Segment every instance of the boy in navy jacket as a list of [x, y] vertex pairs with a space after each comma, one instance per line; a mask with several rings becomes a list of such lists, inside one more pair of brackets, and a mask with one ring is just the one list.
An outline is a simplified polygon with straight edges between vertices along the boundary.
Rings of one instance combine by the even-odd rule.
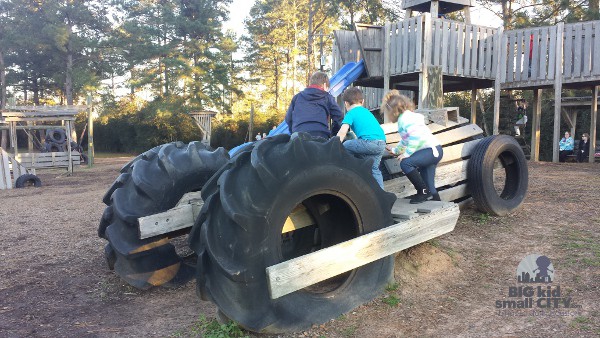
[[[330, 83], [326, 74], [322, 72], [315, 72], [310, 79], [310, 85], [302, 91], [294, 96], [286, 114], [285, 120], [288, 125], [290, 133], [299, 132], [306, 132], [314, 136], [329, 139], [332, 135], [336, 135], [340, 128], [343, 115], [333, 96], [328, 93]], [[331, 129], [329, 125], [330, 118], [332, 122]]]

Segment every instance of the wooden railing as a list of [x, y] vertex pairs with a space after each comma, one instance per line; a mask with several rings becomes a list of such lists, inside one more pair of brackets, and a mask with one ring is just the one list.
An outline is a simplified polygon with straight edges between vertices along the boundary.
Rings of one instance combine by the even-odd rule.
[[432, 24], [431, 38], [432, 42], [431, 51], [431, 66], [442, 66], [442, 74], [456, 76], [472, 78], [482, 78], [493, 79], [495, 76], [495, 65], [497, 61], [495, 57], [494, 48], [497, 37], [497, 29], [442, 19], [433, 19]]
[[386, 29], [390, 34], [390, 70], [393, 75], [409, 73], [422, 70], [423, 32], [424, 16], [418, 16], [402, 21], [386, 25]]

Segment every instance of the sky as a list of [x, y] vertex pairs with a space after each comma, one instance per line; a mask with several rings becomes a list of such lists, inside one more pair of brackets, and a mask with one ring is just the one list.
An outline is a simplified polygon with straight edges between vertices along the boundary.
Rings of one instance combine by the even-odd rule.
[[[253, 0], [233, 0], [230, 6], [230, 19], [224, 23], [224, 28], [233, 30], [240, 37], [245, 31], [243, 21], [248, 15], [251, 8], [255, 1]], [[477, 5], [471, 9], [471, 19], [473, 24], [486, 26], [495, 28], [499, 27], [503, 24], [500, 19], [488, 10]]]

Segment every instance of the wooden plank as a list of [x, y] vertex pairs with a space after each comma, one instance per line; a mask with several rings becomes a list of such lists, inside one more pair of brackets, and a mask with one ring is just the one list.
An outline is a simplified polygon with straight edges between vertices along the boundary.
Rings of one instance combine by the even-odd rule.
[[416, 53], [415, 51], [416, 58], [415, 63], [416, 61], [416, 69], [414, 70], [418, 71], [422, 69], [422, 63], [424, 59], [422, 54], [423, 46], [423, 31], [424, 17], [422, 16], [417, 16], [419, 17], [415, 17], [416, 23], [416, 48], [415, 46]]
[[[309, 213], [304, 205], [300, 204], [295, 208], [292, 211], [285, 221], [282, 231], [282, 233], [290, 232], [311, 225], [316, 224], [316, 222], [310, 213]], [[329, 206], [326, 207], [329, 208]]]
[[531, 127], [532, 129], [530, 160], [535, 162], [539, 160], [540, 131], [541, 117], [541, 105], [542, 89], [534, 89], [534, 102], [532, 115], [533, 119]]
[[[531, 66], [531, 72], [530, 79], [536, 81], [539, 73], [540, 61], [540, 57], [541, 53], [545, 53], [545, 51], [540, 51], [540, 46], [539, 42], [540, 34], [540, 29], [535, 29], [533, 33], [532, 57], [531, 63], [530, 68]], [[543, 54], [542, 57], [545, 61], [545, 54]]]
[[516, 55], [515, 54], [515, 44], [516, 36], [512, 31], [509, 36], [508, 53], [507, 55], [508, 61], [506, 82], [513, 82], [515, 81], [514, 72], [514, 64]]
[[442, 23], [442, 51], [441, 60], [442, 74], [448, 74], [448, 64], [449, 42], [448, 44], [449, 36], [449, 29], [450, 29], [448, 20], [447, 22], [445, 19]]
[[594, 38], [593, 57], [592, 74], [595, 75], [600, 75], [600, 24], [598, 21], [594, 21], [596, 22], [593, 22], [594, 27]]
[[408, 72], [414, 72], [416, 68], [415, 64], [418, 57], [416, 57], [417, 34], [416, 28], [417, 24], [417, 18], [412, 18], [409, 22], [409, 51], [408, 68]]
[[488, 36], [486, 40], [485, 61], [485, 70], [484, 77], [489, 78], [495, 78], [495, 73], [493, 71], [492, 54], [495, 49], [495, 39], [497, 36], [494, 31], [495, 30], [489, 29]]
[[441, 53], [443, 41], [442, 43], [441, 39], [441, 35], [442, 31], [440, 30], [442, 29], [440, 20], [436, 19], [437, 20], [433, 20], [434, 24], [434, 32], [432, 32], [432, 36], [434, 37], [434, 43], [433, 47], [434, 51], [433, 56], [432, 65], [436, 66], [440, 66], [441, 62]]
[[470, 195], [470, 192], [468, 188], [468, 184], [467, 183], [463, 183], [463, 184], [458, 185], [448, 189], [442, 190], [438, 192], [442, 201], [453, 201], [466, 196]]
[[537, 77], [541, 80], [546, 80], [548, 73], [547, 68], [547, 64], [550, 54], [548, 49], [549, 29], [548, 27], [544, 27], [541, 31], [541, 35], [540, 58], [540, 63], [539, 72]]
[[[573, 57], [573, 36], [572, 25], [565, 25], [564, 32], [564, 40], [563, 59], [563, 63], [562, 72], [564, 79], [572, 77]], [[559, 60], [557, 57], [557, 61]]]
[[582, 65], [582, 76], [586, 77], [590, 76], [591, 72], [592, 62], [592, 57], [591, 53], [593, 41], [592, 32], [592, 23], [591, 22], [584, 24], [584, 45]]
[[443, 147], [443, 156], [440, 164], [448, 163], [456, 160], [470, 157], [471, 154], [474, 149], [481, 140], [482, 139], [478, 139], [450, 146]]
[[9, 162], [9, 158], [8, 154], [4, 149], [0, 148], [0, 189], [12, 189], [13, 186], [11, 178]]
[[527, 30], [524, 36], [524, 53], [523, 68], [521, 74], [521, 80], [529, 80], [531, 68], [531, 61], [530, 57], [533, 57], [531, 48], [532, 42], [532, 37], [533, 32]]
[[458, 23], [452, 22], [449, 27], [450, 27], [450, 34], [449, 53], [448, 70], [448, 74], [456, 75], [456, 59], [458, 52], [459, 47], [457, 44], [457, 31]]
[[480, 27], [476, 26], [472, 26], [473, 32], [471, 37], [472, 37], [471, 49], [470, 72], [470, 76], [475, 77], [477, 76], [477, 60], [478, 47], [479, 39], [479, 31]]
[[409, 42], [411, 37], [409, 33], [409, 25], [408, 21], [403, 21], [403, 35], [402, 56], [402, 73], [407, 73], [408, 71], [408, 60], [409, 46]]
[[457, 67], [456, 73], [459, 77], [460, 76], [464, 75], [463, 67], [464, 53], [465, 49], [465, 45], [464, 41], [465, 41], [466, 28], [465, 24], [457, 23], [458, 30], [457, 32], [458, 36], [457, 47], [457, 62], [456, 69]]
[[517, 82], [521, 80], [522, 60], [523, 35], [523, 31], [519, 31], [517, 32], [516, 41], [516, 57], [514, 74], [515, 76], [515, 81], [518, 81]]
[[392, 217], [397, 220], [404, 220], [413, 219], [418, 217], [423, 214], [434, 212], [437, 210], [442, 209], [448, 206], [448, 202], [438, 201], [426, 201], [422, 203], [418, 204], [410, 204], [410, 200], [403, 198], [398, 198], [392, 207], [391, 212]]
[[479, 77], [483, 77], [484, 75], [485, 52], [485, 48], [487, 37], [487, 29], [481, 28], [480, 31], [479, 40], [479, 44], [477, 68], [478, 69], [477, 76]]
[[460, 212], [457, 205], [451, 204], [447, 207], [414, 219], [405, 221], [330, 247], [290, 260], [266, 268], [269, 291], [271, 298], [275, 299], [364, 265], [444, 234], [453, 230], [457, 221]]
[[193, 203], [177, 206], [162, 213], [141, 217], [138, 219], [140, 235], [140, 239], [144, 239], [171, 232], [191, 227], [194, 223], [199, 213], [203, 203]]
[[[435, 134], [436, 139], [443, 145], [449, 144], [463, 140], [467, 138], [483, 134], [483, 132], [479, 126], [473, 124], [469, 124], [457, 128]], [[395, 133], [386, 135], [386, 143], [393, 144], [399, 142], [401, 138], [398, 133]], [[457, 125], [457, 122], [449, 122], [445, 129]], [[431, 124], [433, 128], [437, 124], [432, 124]]]
[[595, 153], [597, 133], [596, 127], [597, 125], [597, 118], [598, 108], [597, 110], [598, 102], [598, 86], [594, 86], [592, 89], [592, 101], [591, 108], [589, 141], [590, 143], [589, 162], [594, 164], [595, 158], [594, 153]]
[[396, 40], [396, 50], [394, 50], [395, 58], [394, 57], [395, 62], [396, 74], [402, 74], [402, 49], [404, 37], [403, 36], [403, 31], [402, 26], [403, 22], [402, 21], [397, 23]]
[[573, 54], [573, 77], [577, 78], [581, 76], [581, 64], [582, 60], [581, 60], [583, 45], [582, 46], [583, 39], [582, 28], [582, 24], [575, 24], [574, 28], [575, 39], [574, 37]]
[[473, 31], [472, 33], [473, 27], [470, 25], [466, 25], [465, 33], [464, 48], [464, 53], [465, 55], [463, 67], [463, 74], [468, 77], [470, 76], [471, 68], [470, 70], [471, 62], [471, 47], [472, 39]]
[[497, 60], [496, 71], [497, 77], [501, 81], [495, 81], [495, 87], [497, 83], [498, 85], [498, 91], [500, 87], [500, 83], [508, 82], [507, 77], [508, 50], [509, 46], [508, 45], [508, 36], [502, 32], [502, 33], [499, 39], [499, 49], [498, 51], [500, 55]]
[[[556, 65], [557, 59], [556, 52], [557, 48], [556, 47], [558, 26], [554, 26], [549, 28], [549, 32], [548, 63], [547, 79], [550, 80], [554, 79], [556, 68], [555, 63]], [[558, 61], [562, 64], [562, 60]], [[562, 47], [562, 41], [561, 43], [561, 49]]]
[[[436, 188], [457, 183], [467, 179], [467, 174], [468, 160], [467, 160], [441, 165], [436, 169], [435, 182]], [[413, 195], [417, 192], [411, 182], [404, 176], [396, 178], [384, 182], [384, 186], [386, 191], [394, 193], [399, 197], [404, 197]]]

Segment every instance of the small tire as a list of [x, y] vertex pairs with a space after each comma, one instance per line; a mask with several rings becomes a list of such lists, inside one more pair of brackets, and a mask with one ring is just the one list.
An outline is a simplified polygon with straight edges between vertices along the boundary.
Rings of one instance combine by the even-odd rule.
[[[389, 256], [317, 284], [273, 300], [270, 296], [265, 268], [316, 250], [334, 245], [393, 224], [391, 209], [396, 197], [380, 188], [371, 174], [371, 163], [354, 158], [343, 147], [337, 138], [326, 141], [301, 133], [294, 137], [279, 135], [257, 142], [236, 155], [208, 182], [202, 192], [205, 204], [189, 236], [190, 246], [198, 255], [197, 274], [197, 291], [202, 299], [213, 301], [226, 318], [230, 318], [248, 330], [264, 333], [278, 333], [304, 330], [315, 324], [321, 324], [375, 298], [393, 278], [393, 256]], [[283, 225], [293, 209], [302, 204], [316, 223], [281, 235]]]
[[47, 148], [48, 152], [64, 152], [65, 150], [65, 144], [61, 144], [54, 142], [49, 142], [51, 143], [47, 143]]
[[189, 266], [177, 253], [167, 234], [145, 239], [139, 239], [138, 218], [162, 212], [174, 207], [185, 193], [200, 190], [208, 179], [229, 159], [225, 150], [220, 148], [214, 152], [198, 142], [188, 143], [175, 142], [156, 147], [135, 158], [121, 169], [121, 174], [105, 194], [103, 201], [107, 206], [102, 216], [97, 235], [108, 240], [111, 249], [114, 253], [114, 269], [119, 276], [131, 285], [140, 289], [146, 289], [155, 286], [177, 286], [192, 278], [195, 269]]
[[46, 140], [50, 140], [52, 142], [59, 144], [63, 144], [65, 143], [67, 139], [65, 130], [61, 129], [51, 129], [53, 130], [48, 130], [47, 133]]
[[81, 160], [81, 164], [88, 164], [88, 158], [87, 154], [86, 154], [82, 152], [80, 154]]
[[[483, 138], [472, 152], [467, 171], [468, 186], [476, 206], [482, 212], [497, 216], [504, 216], [520, 207], [526, 195], [528, 187], [528, 174], [527, 161], [522, 149], [513, 137], [505, 135], [496, 135]], [[498, 193], [494, 184], [494, 170], [497, 159], [505, 172], [504, 184], [502, 191]]]
[[25, 174], [18, 177], [15, 183], [15, 187], [17, 188], [21, 188], [30, 187], [32, 186], [37, 188], [42, 186], [42, 183], [39, 177], [35, 175], [31, 174]]

